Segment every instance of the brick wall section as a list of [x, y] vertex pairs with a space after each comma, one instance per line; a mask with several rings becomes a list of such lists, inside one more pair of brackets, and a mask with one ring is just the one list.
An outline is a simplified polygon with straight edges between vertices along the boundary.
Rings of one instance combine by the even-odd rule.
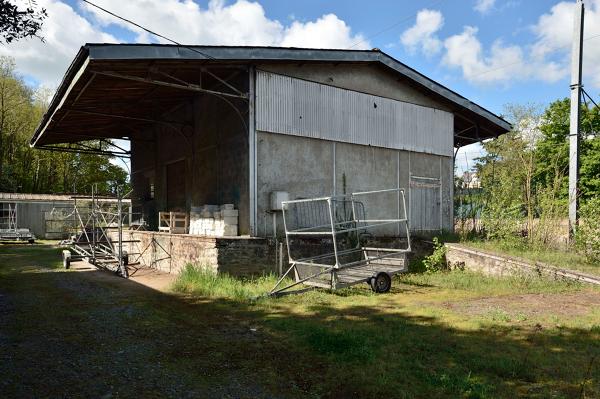
[[274, 246], [270, 245], [269, 240], [258, 238], [234, 237], [211, 237], [183, 234], [176, 234], [142, 231], [126, 231], [123, 235], [123, 241], [136, 241], [123, 244], [125, 249], [129, 254], [130, 262], [134, 262], [139, 258], [139, 262], [143, 265], [155, 268], [164, 272], [177, 273], [188, 263], [203, 265], [211, 268], [216, 272], [225, 272], [237, 276], [257, 275], [275, 271]]

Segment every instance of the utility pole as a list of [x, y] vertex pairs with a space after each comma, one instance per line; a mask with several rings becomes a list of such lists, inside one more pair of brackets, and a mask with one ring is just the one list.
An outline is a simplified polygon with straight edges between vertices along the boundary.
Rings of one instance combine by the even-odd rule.
[[569, 231], [571, 240], [573, 239], [578, 223], [578, 197], [579, 167], [580, 159], [579, 155], [580, 139], [580, 107], [582, 88], [582, 65], [583, 43], [584, 21], [584, 7], [583, 0], [577, 0], [575, 8], [571, 67], [571, 76], [570, 119], [569, 146]]

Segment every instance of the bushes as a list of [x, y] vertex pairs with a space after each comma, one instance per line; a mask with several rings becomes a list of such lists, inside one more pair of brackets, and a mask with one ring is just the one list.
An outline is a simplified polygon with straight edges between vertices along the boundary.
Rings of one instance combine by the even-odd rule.
[[591, 262], [600, 262], [600, 196], [587, 200], [587, 202], [580, 208], [580, 224], [576, 233], [576, 246], [586, 257]]
[[427, 272], [434, 272], [442, 270], [447, 269], [446, 255], [447, 249], [440, 241], [437, 236], [433, 238], [434, 249], [433, 253], [423, 259], [423, 264]]

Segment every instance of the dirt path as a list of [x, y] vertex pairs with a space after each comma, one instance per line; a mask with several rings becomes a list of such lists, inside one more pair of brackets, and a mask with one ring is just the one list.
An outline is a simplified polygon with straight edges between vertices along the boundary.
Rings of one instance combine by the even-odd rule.
[[56, 249], [42, 248], [31, 253], [23, 248], [3, 249], [0, 253], [0, 388], [0, 397], [104, 398], [119, 397], [234, 398], [279, 397], [272, 388], [278, 382], [264, 377], [276, 374], [274, 370], [256, 371], [246, 361], [246, 357], [254, 359], [261, 357], [263, 341], [247, 325], [245, 321], [234, 316], [220, 317], [218, 304], [198, 306], [131, 281], [91, 269], [84, 271], [66, 271], [48, 268], [48, 259], [59, 259]]

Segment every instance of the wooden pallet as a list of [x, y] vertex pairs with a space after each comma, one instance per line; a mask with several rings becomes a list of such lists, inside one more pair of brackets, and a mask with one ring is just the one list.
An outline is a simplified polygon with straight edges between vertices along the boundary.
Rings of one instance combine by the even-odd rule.
[[187, 234], [189, 227], [189, 217], [187, 213], [183, 212], [159, 212], [159, 231], [167, 232], [174, 234]]

